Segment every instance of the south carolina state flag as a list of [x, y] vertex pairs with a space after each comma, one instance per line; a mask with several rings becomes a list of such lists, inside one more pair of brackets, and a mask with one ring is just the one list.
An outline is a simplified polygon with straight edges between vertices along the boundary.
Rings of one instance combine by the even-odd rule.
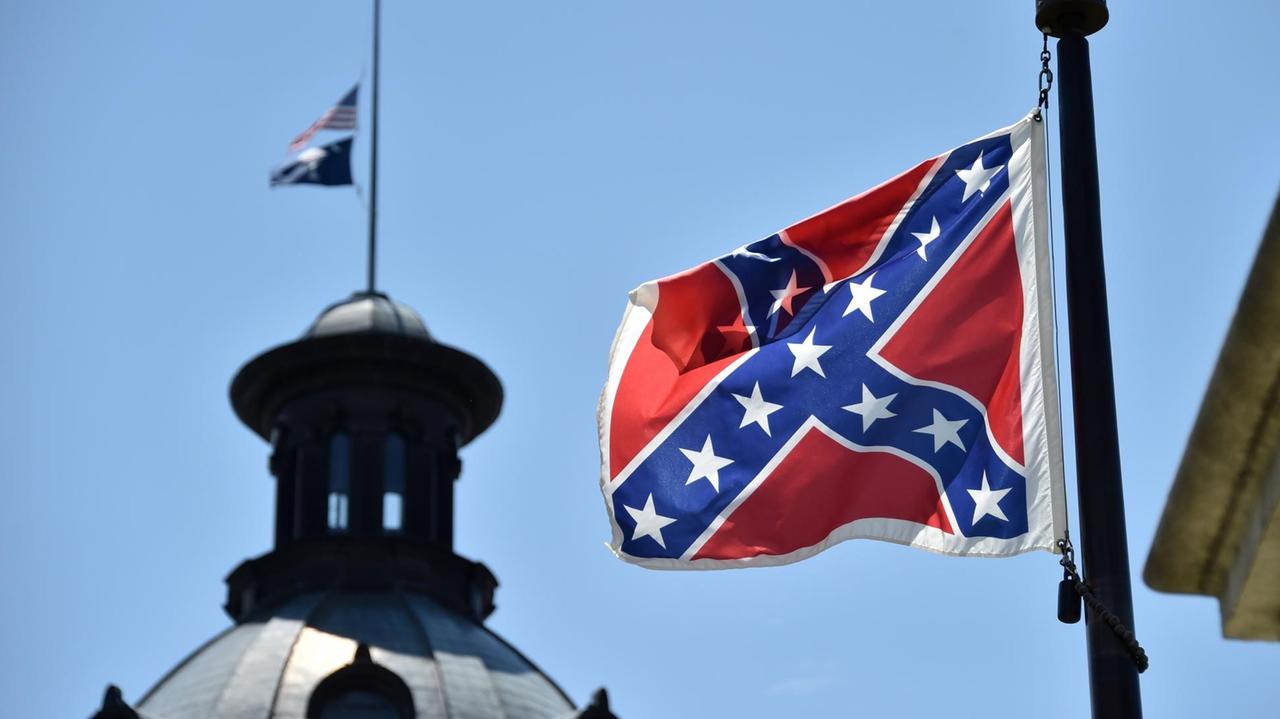
[[852, 537], [878, 539], [956, 555], [1002, 556], [1038, 549], [1053, 551], [1065, 525], [1046, 194], [1043, 124], [1031, 117], [928, 160], [875, 188], [720, 258], [634, 289], [616, 337], [598, 415], [602, 458], [601, 486], [612, 526], [612, 549], [624, 560], [655, 568], [714, 568], [792, 563]]

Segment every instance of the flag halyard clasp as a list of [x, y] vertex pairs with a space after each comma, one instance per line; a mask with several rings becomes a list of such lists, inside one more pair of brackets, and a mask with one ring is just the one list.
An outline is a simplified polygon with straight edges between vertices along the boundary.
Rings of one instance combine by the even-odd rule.
[[1040, 54], [1041, 66], [1038, 81], [1038, 100], [1034, 120], [1038, 122], [1042, 121], [1042, 113], [1049, 108], [1049, 94], [1052, 88], [1054, 76], [1050, 66], [1052, 55], [1048, 46], [1048, 35], [1044, 33], [1042, 50]]

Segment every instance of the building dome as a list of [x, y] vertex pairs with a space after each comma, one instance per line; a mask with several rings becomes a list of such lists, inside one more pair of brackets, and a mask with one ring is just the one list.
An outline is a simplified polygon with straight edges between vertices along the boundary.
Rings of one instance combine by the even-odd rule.
[[132, 708], [115, 686], [109, 687], [95, 719], [489, 719], [615, 719], [602, 689], [581, 711], [523, 655], [483, 626], [494, 607], [495, 576], [483, 565], [453, 552], [454, 487], [463, 466], [457, 451], [497, 420], [503, 391], [495, 374], [477, 357], [435, 341], [416, 312], [380, 293], [366, 292], [328, 306], [299, 339], [264, 352], [239, 370], [229, 391], [238, 418], [270, 444], [269, 468], [276, 490], [274, 548], [243, 562], [227, 576], [226, 611], [235, 624], [180, 663]]
[[139, 702], [136, 712], [144, 719], [201, 719], [217, 717], [412, 719], [432, 717], [563, 718], [578, 716], [564, 693], [513, 647], [478, 623], [418, 593], [333, 591], [302, 594], [264, 616], [240, 622], [188, 657]]
[[340, 334], [375, 333], [409, 336], [427, 340], [431, 338], [421, 317], [411, 307], [393, 300], [385, 294], [374, 292], [357, 292], [347, 299], [333, 304], [324, 310], [303, 335], [309, 338]]

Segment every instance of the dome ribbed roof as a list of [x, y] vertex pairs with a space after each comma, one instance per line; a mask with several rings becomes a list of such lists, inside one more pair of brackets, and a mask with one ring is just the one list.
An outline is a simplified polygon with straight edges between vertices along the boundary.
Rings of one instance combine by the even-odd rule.
[[372, 661], [399, 677], [409, 689], [417, 718], [473, 717], [559, 719], [575, 716], [572, 705], [562, 691], [516, 650], [480, 624], [444, 608], [422, 595], [396, 592], [368, 593], [338, 591], [303, 594], [260, 619], [243, 622], [218, 636], [185, 660], [144, 697], [136, 708], [143, 719], [204, 719], [212, 716], [257, 719], [306, 716], [313, 690], [328, 677], [352, 664], [360, 644], [367, 645]]
[[323, 311], [303, 335], [307, 338], [341, 334], [370, 333], [393, 334], [420, 338], [426, 340], [431, 339], [424, 322], [418, 313], [409, 306], [393, 300], [383, 293], [357, 292], [347, 299], [331, 305]]

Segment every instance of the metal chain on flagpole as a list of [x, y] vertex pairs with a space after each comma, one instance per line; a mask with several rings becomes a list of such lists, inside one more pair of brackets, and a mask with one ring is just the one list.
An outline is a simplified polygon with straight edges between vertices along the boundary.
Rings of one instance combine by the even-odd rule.
[[1034, 118], [1037, 122], [1042, 121], [1044, 112], [1049, 106], [1049, 95], [1053, 82], [1053, 73], [1050, 67], [1052, 56], [1048, 46], [1048, 35], [1043, 33], [1043, 46], [1040, 54], [1041, 68], [1038, 81], [1039, 91], [1037, 107]]
[[1149, 665], [1149, 660], [1145, 651], [1137, 640], [1135, 634], [1122, 622], [1120, 618], [1105, 607], [1095, 596], [1079, 575], [1074, 559], [1074, 548], [1070, 540], [1065, 538], [1057, 540], [1057, 545], [1062, 555], [1059, 563], [1064, 569], [1064, 581], [1070, 582], [1075, 591], [1098, 619], [1106, 623], [1125, 646], [1139, 673], [1145, 672]]

